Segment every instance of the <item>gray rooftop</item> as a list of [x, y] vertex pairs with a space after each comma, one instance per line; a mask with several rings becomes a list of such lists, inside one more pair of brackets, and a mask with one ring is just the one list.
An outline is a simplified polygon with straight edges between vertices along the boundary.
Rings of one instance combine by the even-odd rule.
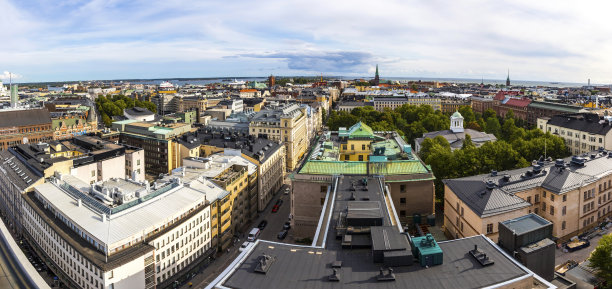
[[551, 222], [535, 214], [527, 214], [529, 215], [522, 216], [514, 219], [501, 222], [504, 225], [515, 232], [517, 235], [522, 234], [526, 232], [535, 230], [549, 225]]
[[[367, 203], [374, 202], [385, 203], [384, 193], [381, 189], [380, 179], [368, 178], [367, 184], [363, 184], [363, 176], [348, 177], [344, 175], [334, 193], [333, 211], [329, 223], [325, 220], [320, 225], [323, 229], [329, 224], [326, 240], [323, 247], [303, 246], [260, 240], [249, 250], [243, 252], [236, 260], [213, 284], [221, 285], [225, 288], [281, 288], [304, 289], [309, 288], [361, 288], [366, 289], [389, 288], [481, 288], [524, 277], [532, 273], [505, 255], [502, 250], [486, 237], [479, 236], [438, 243], [444, 253], [442, 265], [425, 268], [416, 263], [410, 266], [393, 267], [396, 281], [383, 282], [376, 280], [382, 265], [373, 261], [372, 249], [368, 248], [351, 249], [343, 248], [340, 241], [336, 239], [340, 213], [347, 212], [348, 204], [363, 204], [367, 207], [372, 207]], [[391, 218], [386, 205], [380, 205], [383, 215], [383, 226], [371, 226], [372, 244], [376, 250], [410, 250], [407, 236], [400, 233], [401, 227], [397, 226], [396, 219]], [[496, 263], [494, 265], [483, 267], [468, 253], [476, 245]], [[273, 257], [274, 261], [265, 274], [254, 272], [263, 254]], [[342, 261], [342, 267], [337, 269], [340, 282], [332, 282], [328, 279], [332, 272], [332, 263]], [[359, 201], [366, 196], [370, 201]], [[353, 194], [356, 200], [351, 200]]]

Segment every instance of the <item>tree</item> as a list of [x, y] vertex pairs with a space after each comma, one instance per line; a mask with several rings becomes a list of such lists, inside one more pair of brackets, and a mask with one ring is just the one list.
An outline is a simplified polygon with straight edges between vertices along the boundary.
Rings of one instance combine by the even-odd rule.
[[612, 288], [612, 234], [607, 234], [601, 238], [597, 246], [589, 258], [590, 262], [590, 266], [596, 270], [596, 276], [602, 279], [607, 284], [603, 285], [606, 287], [597, 287], [600, 288]]
[[462, 149], [470, 148], [474, 147], [475, 149], [475, 145], [472, 142], [471, 136], [469, 134], [465, 134], [465, 138], [462, 145]]
[[466, 123], [474, 122], [476, 120], [475, 115], [471, 107], [469, 106], [460, 106], [458, 110], [461, 115], [463, 116], [465, 124]]
[[499, 138], [500, 136], [501, 130], [501, 126], [498, 119], [495, 117], [491, 117], [486, 120], [485, 128], [485, 132], [492, 134]]

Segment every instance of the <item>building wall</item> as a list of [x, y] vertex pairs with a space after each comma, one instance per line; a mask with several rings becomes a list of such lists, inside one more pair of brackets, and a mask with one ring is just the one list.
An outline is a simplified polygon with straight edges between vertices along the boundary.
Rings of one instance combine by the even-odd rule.
[[322, 208], [328, 189], [332, 184], [332, 176], [296, 175], [292, 182], [291, 205], [291, 213], [293, 217], [292, 222], [292, 229], [296, 238], [303, 238], [307, 237], [312, 238], [316, 230], [319, 220]]
[[340, 145], [340, 161], [368, 161], [368, 157], [371, 153], [371, 145], [370, 147], [371, 140], [350, 140], [350, 138], [347, 142]]
[[136, 150], [126, 150], [125, 157], [126, 176], [136, 181], [144, 181], [146, 172], [145, 169], [145, 165], [144, 150], [140, 149]]
[[144, 260], [146, 255], [142, 256], [134, 259], [120, 267], [110, 271], [104, 273], [105, 288], [121, 289], [140, 288], [145, 288], [145, 283]]
[[125, 154], [117, 157], [104, 160], [97, 163], [98, 181], [104, 181], [108, 180], [112, 178], [125, 179], [125, 170], [126, 172], [125, 165], [126, 167]]
[[259, 166], [259, 178], [258, 201], [258, 211], [262, 212], [272, 199], [273, 199], [274, 195], [281, 187], [283, 185], [286, 167], [286, 156], [285, 147], [281, 145], [273, 155], [269, 156], [267, 160]]
[[391, 194], [391, 198], [395, 207], [401, 223], [405, 224], [409, 224], [413, 223], [413, 214], [421, 214], [421, 222], [425, 224], [427, 215], [435, 214], [434, 206], [435, 202], [435, 192], [433, 180], [417, 181], [402, 180], [402, 175], [397, 176], [389, 176], [385, 178], [385, 183], [389, 188]]
[[97, 163], [88, 163], [90, 164], [82, 165], [77, 167], [73, 167], [70, 171], [70, 174], [74, 176], [87, 183], [92, 184], [98, 180], [98, 167]]
[[571, 153], [576, 155], [585, 153], [589, 153], [602, 147], [607, 150], [612, 150], [612, 130], [605, 135], [599, 134], [594, 134], [586, 133], [581, 131], [548, 124], [548, 118], [538, 118], [537, 123], [537, 128], [544, 132], [549, 132], [563, 138], [567, 147]]
[[5, 150], [10, 147], [18, 145], [23, 144], [25, 139], [29, 143], [48, 142], [52, 140], [54, 136], [50, 121], [48, 124], [44, 124], [28, 126], [10, 127], [1, 127], [0, 123], [0, 150]]

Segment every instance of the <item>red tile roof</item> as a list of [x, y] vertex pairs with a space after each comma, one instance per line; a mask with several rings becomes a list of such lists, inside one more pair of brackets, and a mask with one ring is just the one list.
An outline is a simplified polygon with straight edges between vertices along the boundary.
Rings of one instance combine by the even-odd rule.
[[510, 106], [519, 107], [523, 108], [528, 106], [530, 104], [532, 100], [523, 98], [524, 99], [511, 98], [504, 104]]

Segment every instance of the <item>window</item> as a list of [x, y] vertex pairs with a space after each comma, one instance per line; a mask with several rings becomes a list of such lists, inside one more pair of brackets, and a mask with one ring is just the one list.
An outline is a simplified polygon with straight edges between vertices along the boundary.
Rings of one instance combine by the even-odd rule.
[[551, 193], [551, 201], [554, 201], [555, 197], [554, 198], [554, 194]]
[[543, 191], [543, 198], [546, 198], [547, 192], [545, 191]]
[[464, 209], [465, 208], [461, 207], [461, 216], [465, 215], [464, 214]]
[[363, 155], [359, 155], [358, 157], [358, 161], [363, 161]]
[[406, 211], [404, 210], [400, 210], [400, 217], [406, 217]]
[[402, 204], [406, 204], [406, 198], [400, 198], [400, 203]]
[[538, 214], [539, 210], [540, 209], [536, 207], [534, 210], [534, 213], [537, 214]]
[[554, 207], [552, 206], [550, 206], [550, 214], [553, 215], [554, 215]]
[[565, 216], [566, 214], [566, 206], [563, 206], [562, 211], [562, 216]]
[[536, 204], [539, 203], [539, 195], [535, 195], [535, 202]]
[[527, 202], [531, 203], [531, 196], [528, 196], [527, 198]]
[[492, 234], [493, 232], [493, 224], [487, 224], [486, 231], [487, 234]]
[[567, 200], [567, 195], [563, 195], [562, 200], [564, 202], [568, 201]]
[[546, 208], [546, 204], [544, 201], [542, 204], [542, 211], [545, 212], [547, 207]]
[[364, 144], [362, 144], [362, 151], [365, 151], [366, 149], [366, 145]]
[[350, 159], [349, 155], [345, 155], [345, 160], [347, 161], [351, 160]]
[[460, 221], [458, 220], [460, 220], [459, 217], [456, 217], [456, 226], [459, 226]]
[[406, 192], [406, 185], [402, 184], [401, 186], [400, 184], [400, 192]]
[[354, 150], [352, 151], [356, 150], [354, 148], [354, 144], [351, 144], [351, 150]]
[[460, 229], [462, 233], [464, 229], [463, 222], [460, 223]]
[[562, 221], [561, 229], [564, 230], [565, 230], [566, 226], [566, 221]]

